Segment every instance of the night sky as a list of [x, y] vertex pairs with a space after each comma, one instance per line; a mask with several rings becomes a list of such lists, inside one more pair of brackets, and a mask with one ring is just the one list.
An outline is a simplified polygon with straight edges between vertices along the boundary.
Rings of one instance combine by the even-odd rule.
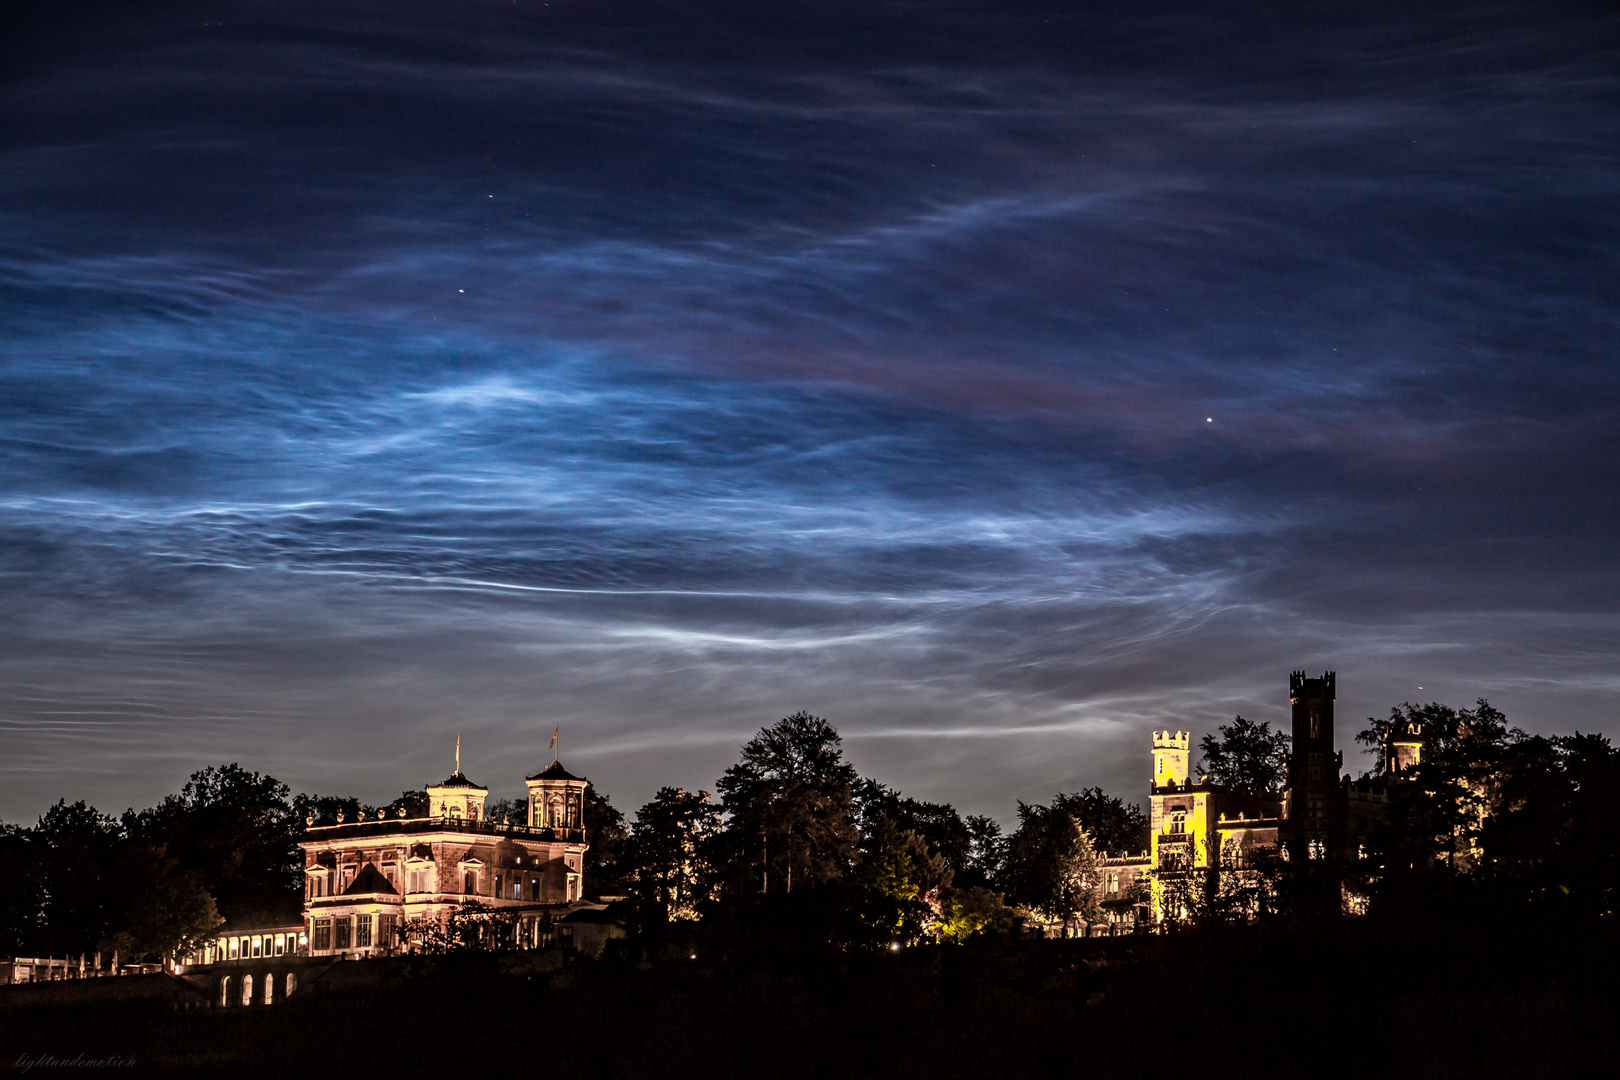
[[76, 4], [7, 2], [0, 73], [0, 819], [28, 823], [60, 796], [112, 810], [150, 805], [205, 765], [235, 760], [304, 789], [381, 801], [449, 773], [458, 731], [467, 773], [503, 797], [517, 794], [560, 724], [564, 761], [631, 811], [663, 784], [708, 788], [754, 730], [802, 707], [834, 722], [856, 767], [909, 793], [1010, 820], [1015, 804], [1094, 784], [1140, 801], [1151, 730], [1286, 718], [1289, 671], [1338, 671], [1340, 744], [1359, 773], [1358, 722], [1401, 701], [1492, 702], [1530, 731], [1620, 730], [1620, 22], [1597, 8], [1302, 5], [733, 4], [483, 0]]

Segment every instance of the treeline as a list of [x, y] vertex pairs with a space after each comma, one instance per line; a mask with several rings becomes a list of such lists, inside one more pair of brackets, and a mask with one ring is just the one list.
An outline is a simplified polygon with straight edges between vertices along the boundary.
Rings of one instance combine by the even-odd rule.
[[1102, 854], [1144, 850], [1148, 824], [1140, 809], [1098, 789], [1058, 795], [1047, 805], [1018, 803], [1018, 826], [1009, 836], [988, 816], [962, 816], [952, 805], [918, 800], [858, 774], [843, 757], [840, 737], [828, 722], [801, 711], [756, 734], [710, 792], [665, 788], [635, 813], [621, 842], [604, 854], [597, 889], [621, 891], [638, 899], [643, 929], [703, 918], [735, 916], [792, 896], [789, 906], [837, 940], [893, 943], [931, 937], [952, 941], [1029, 920], [1098, 919], [1097, 868]]
[[1510, 725], [1504, 715], [1481, 698], [1474, 708], [1458, 710], [1438, 703], [1397, 706], [1385, 719], [1371, 719], [1356, 740], [1380, 755], [1393, 733], [1419, 733], [1420, 763], [1389, 785], [1386, 812], [1350, 871], [1348, 886], [1375, 907], [1391, 911], [1457, 912], [1464, 907], [1513, 917], [1568, 918], [1583, 922], [1613, 917], [1620, 894], [1620, 843], [1614, 831], [1620, 806], [1620, 753], [1601, 735], [1540, 736]]
[[[762, 926], [791, 927], [806, 940], [872, 946], [929, 940], [951, 941], [1036, 923], [1093, 923], [1140, 908], [1141, 889], [1105, 894], [1099, 887], [1104, 856], [1145, 852], [1149, 826], [1140, 808], [1095, 788], [1017, 807], [1017, 826], [1007, 835], [994, 820], [911, 797], [855, 772], [832, 725], [801, 711], [757, 733], [712, 792], [665, 788], [628, 818], [592, 787], [587, 794], [587, 887], [592, 895], [630, 895], [633, 927], [646, 945], [690, 931], [745, 937]], [[1353, 853], [1321, 862], [1287, 850], [1228, 875], [1224, 866], [1176, 878], [1176, 904], [1189, 924], [1267, 917], [1335, 917], [1346, 909], [1425, 912], [1467, 905], [1512, 917], [1527, 913], [1594, 919], [1613, 915], [1620, 862], [1613, 826], [1620, 803], [1620, 756], [1602, 736], [1532, 737], [1481, 700], [1474, 709], [1403, 705], [1356, 737], [1379, 753], [1393, 732], [1421, 732], [1421, 764], [1393, 779], [1382, 761], [1366, 778], [1388, 781], [1385, 818]], [[224, 922], [241, 927], [297, 922], [301, 908], [300, 841], [309, 822], [426, 811], [424, 792], [409, 791], [382, 807], [350, 798], [297, 794], [273, 778], [228, 765], [203, 770], [157, 807], [112, 818], [81, 802], [52, 806], [33, 827], [0, 826], [0, 954], [60, 955], [118, 948], [126, 961], [181, 953]], [[1202, 740], [1203, 773], [1217, 783], [1280, 794], [1287, 774], [1288, 737], [1240, 717]], [[521, 799], [490, 802], [490, 817], [522, 821], [527, 809]]]
[[[32, 828], [0, 824], [0, 954], [50, 956], [117, 950], [124, 963], [173, 955], [224, 923], [273, 925], [296, 922], [300, 919], [302, 862], [298, 847], [307, 819], [330, 820], [341, 810], [355, 816], [362, 809], [358, 799], [292, 793], [286, 784], [234, 764], [197, 771], [179, 793], [166, 797], [157, 807], [112, 817], [82, 801], [52, 805]], [[426, 812], [422, 792], [407, 792], [394, 803]]]
[[[911, 939], [926, 931], [951, 939], [1013, 924], [1025, 915], [1056, 918], [1096, 911], [1088, 890], [1075, 888], [1102, 851], [1143, 849], [1147, 824], [1140, 810], [1096, 789], [1057, 797], [1048, 805], [1019, 804], [1019, 827], [1010, 837], [989, 817], [964, 817], [951, 805], [916, 800], [858, 774], [844, 758], [840, 737], [828, 722], [801, 712], [759, 732], [709, 794], [666, 787], [629, 819], [593, 786], [586, 791], [587, 883], [592, 894], [633, 895], [644, 924], [677, 923], [730, 906], [783, 896], [810, 897], [849, 916], [849, 932], [876, 940]], [[123, 962], [179, 955], [221, 926], [285, 925], [301, 918], [303, 865], [298, 845], [310, 823], [427, 812], [422, 790], [406, 791], [390, 804], [372, 806], [352, 797], [294, 794], [283, 782], [234, 764], [204, 769], [155, 808], [114, 817], [84, 803], [59, 801], [31, 827], [0, 825], [0, 955], [60, 955], [119, 950]], [[497, 799], [486, 806], [489, 817], [520, 822], [527, 815], [523, 799]]]

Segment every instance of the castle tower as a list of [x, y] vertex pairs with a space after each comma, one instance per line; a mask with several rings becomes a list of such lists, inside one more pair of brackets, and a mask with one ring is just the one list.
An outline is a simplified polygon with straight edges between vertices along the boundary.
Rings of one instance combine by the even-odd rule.
[[1294, 836], [1326, 846], [1332, 825], [1330, 807], [1335, 806], [1339, 785], [1338, 762], [1334, 744], [1334, 705], [1336, 697], [1336, 672], [1329, 671], [1319, 678], [1310, 678], [1302, 671], [1294, 671], [1290, 679], [1290, 699], [1292, 707], [1292, 751], [1290, 756], [1288, 814]]
[[1384, 763], [1386, 774], [1396, 776], [1419, 765], [1421, 761], [1422, 741], [1422, 727], [1420, 723], [1410, 722], [1403, 724], [1387, 738], [1384, 750]]
[[544, 770], [527, 778], [529, 813], [529, 827], [555, 830], [565, 839], [584, 839], [584, 798], [587, 781], [568, 773], [556, 760]]
[[1186, 788], [1189, 774], [1189, 747], [1190, 733], [1171, 731], [1153, 732], [1153, 786], [1156, 790], [1173, 784], [1180, 788]]
[[447, 779], [436, 785], [431, 785], [426, 788], [429, 804], [428, 817], [445, 817], [476, 821], [483, 819], [484, 804], [490, 790], [473, 782], [462, 773], [460, 766], [460, 739], [458, 734], [456, 746], [455, 770]]

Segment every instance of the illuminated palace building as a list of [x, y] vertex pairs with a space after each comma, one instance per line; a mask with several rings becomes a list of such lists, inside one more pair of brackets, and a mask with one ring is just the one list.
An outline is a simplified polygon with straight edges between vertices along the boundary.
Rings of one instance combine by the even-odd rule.
[[340, 811], [336, 824], [317, 825], [311, 820], [301, 845], [304, 857], [304, 909], [302, 926], [221, 935], [192, 960], [201, 964], [295, 951], [300, 955], [351, 958], [396, 954], [407, 947], [407, 929], [447, 925], [453, 912], [486, 911], [516, 946], [538, 945], [554, 919], [582, 906], [585, 780], [569, 774], [558, 761], [528, 779], [527, 819], [521, 823], [490, 819], [484, 811], [488, 791], [462, 774], [458, 764], [453, 775], [427, 789], [426, 817], [388, 817], [384, 811], [349, 822]]
[[[1143, 904], [1132, 914], [1112, 904], [1114, 922], [1173, 919], [1183, 915], [1191, 881], [1201, 890], [1218, 889], [1252, 876], [1252, 870], [1272, 858], [1347, 859], [1356, 853], [1385, 809], [1385, 785], [1341, 776], [1342, 754], [1334, 750], [1335, 672], [1314, 679], [1298, 671], [1291, 675], [1292, 737], [1288, 782], [1281, 795], [1214, 784], [1201, 776], [1195, 783], [1189, 773], [1190, 734], [1176, 730], [1153, 733], [1149, 851], [1139, 856], [1102, 859], [1100, 882], [1104, 902], [1136, 894]], [[1417, 763], [1420, 742], [1415, 733], [1385, 748], [1392, 774]]]

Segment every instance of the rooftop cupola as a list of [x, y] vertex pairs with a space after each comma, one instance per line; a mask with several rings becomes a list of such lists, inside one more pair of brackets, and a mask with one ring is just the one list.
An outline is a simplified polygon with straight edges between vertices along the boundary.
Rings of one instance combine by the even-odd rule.
[[528, 823], [531, 827], [561, 830], [584, 830], [584, 798], [587, 781], [568, 772], [560, 763], [555, 754], [559, 734], [552, 736], [553, 762], [542, 771], [526, 778], [528, 793]]
[[438, 784], [427, 786], [426, 791], [429, 802], [428, 816], [477, 821], [483, 818], [485, 801], [490, 789], [475, 783], [465, 776], [460, 767], [460, 735], [456, 739], [455, 770], [450, 776]]

